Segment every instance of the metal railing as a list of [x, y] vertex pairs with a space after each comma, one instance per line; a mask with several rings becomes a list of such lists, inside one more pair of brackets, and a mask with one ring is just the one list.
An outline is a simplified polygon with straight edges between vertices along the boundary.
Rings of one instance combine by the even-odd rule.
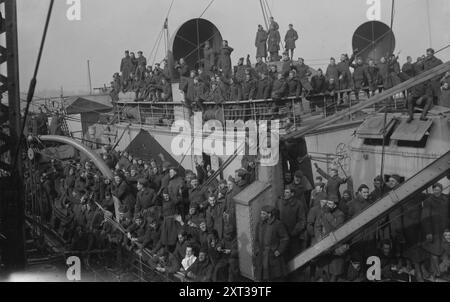
[[[177, 115], [188, 119], [193, 112], [202, 112], [204, 121], [214, 119], [222, 121], [227, 120], [257, 120], [255, 121], [280, 119], [280, 129], [289, 125], [297, 127], [302, 125], [305, 120], [326, 117], [349, 110], [355, 105], [368, 99], [365, 88], [361, 90], [359, 97], [357, 98], [353, 89], [336, 91], [332, 94], [328, 93], [310, 94], [297, 97], [286, 97], [279, 100], [268, 99], [236, 101], [229, 101], [217, 104], [213, 102], [201, 102], [201, 109], [196, 105], [192, 111], [182, 102], [157, 102], [121, 101], [117, 102], [119, 115], [119, 121], [148, 126], [165, 126], [170, 127]], [[389, 99], [382, 103], [374, 105], [372, 109], [375, 112], [401, 112], [406, 110], [406, 92], [400, 97], [396, 97]], [[352, 120], [353, 116], [349, 114], [348, 119]]]

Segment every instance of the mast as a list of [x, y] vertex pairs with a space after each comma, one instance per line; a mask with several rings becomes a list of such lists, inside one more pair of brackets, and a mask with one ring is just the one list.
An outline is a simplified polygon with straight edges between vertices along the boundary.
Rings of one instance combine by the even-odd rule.
[[92, 88], [91, 75], [90, 66], [90, 62], [91, 61], [87, 60], [88, 75], [89, 85], [89, 94], [92, 95]]
[[[390, 99], [385, 99], [385, 109], [383, 125], [383, 142], [382, 146], [381, 163], [380, 173], [382, 181], [382, 186], [384, 186], [384, 170], [385, 152], [386, 138], [387, 134], [386, 129], [387, 120], [388, 106], [388, 100]], [[391, 46], [392, 52], [394, 52], [393, 45], [393, 26], [394, 18], [395, 0], [392, 0], [391, 15], [390, 27], [391, 35]]]
[[428, 26], [429, 44], [430, 47], [434, 46], [433, 45], [431, 29], [431, 25], [430, 10], [430, 4], [429, 0], [427, 0], [426, 3], [427, 18]]

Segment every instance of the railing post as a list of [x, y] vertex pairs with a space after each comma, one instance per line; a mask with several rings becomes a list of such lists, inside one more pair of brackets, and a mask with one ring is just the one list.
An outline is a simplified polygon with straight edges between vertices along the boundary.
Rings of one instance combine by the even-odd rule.
[[225, 117], [225, 108], [222, 102], [221, 104], [222, 112], [222, 117], [223, 119], [222, 122], [225, 129], [226, 120]]
[[324, 93], [323, 100], [323, 107], [324, 117], [327, 117], [327, 107], [326, 100], [326, 96]]
[[154, 105], [150, 104], [150, 108], [151, 114], [152, 125], [155, 126], [155, 120], [153, 112], [153, 106]]
[[139, 123], [141, 127], [142, 125], [142, 119], [140, 105], [138, 102], [138, 106], [139, 118]]
[[350, 96], [348, 97], [349, 101], [349, 114], [350, 112], [349, 116], [349, 120], [352, 121], [352, 116], [351, 111], [352, 105], [352, 101], [350, 97]]
[[121, 110], [117, 111], [118, 118], [117, 116], [119, 125], [121, 122], [121, 116], [120, 118], [121, 114], [121, 111], [122, 113], [125, 107], [125, 105], [124, 105]]
[[298, 126], [296, 124], [296, 119], [295, 104], [295, 99], [292, 99], [292, 108], [293, 118], [294, 126]]
[[250, 104], [250, 109], [252, 104], [253, 104], [253, 116], [255, 121], [257, 121], [256, 108], [256, 102], [254, 102]]

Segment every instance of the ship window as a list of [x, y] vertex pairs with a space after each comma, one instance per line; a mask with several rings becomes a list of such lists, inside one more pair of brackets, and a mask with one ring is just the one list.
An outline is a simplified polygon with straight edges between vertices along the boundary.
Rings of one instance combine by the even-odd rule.
[[430, 134], [430, 129], [433, 123], [432, 121], [423, 121], [416, 119], [408, 124], [404, 119], [394, 132], [391, 137], [393, 140], [397, 140], [397, 145], [400, 147], [425, 148]]
[[386, 120], [386, 125], [385, 123], [384, 116], [377, 116], [379, 117], [374, 117], [367, 120], [360, 126], [356, 132], [357, 136], [362, 139], [366, 140], [369, 142], [379, 142], [379, 145], [382, 145], [384, 130], [388, 133], [387, 139], [396, 122], [393, 116], [388, 116]]
[[398, 147], [402, 147], [419, 148], [425, 148], [429, 137], [429, 135], [424, 135], [422, 139], [419, 141], [411, 141], [399, 140], [397, 143]]
[[[370, 146], [383, 146], [383, 136], [381, 133], [381, 136], [372, 137], [364, 138], [364, 144]], [[391, 141], [391, 136], [394, 130], [394, 128], [395, 120], [388, 125], [387, 130], [388, 131], [386, 135], [385, 142], [384, 146], [389, 146]]]
[[[365, 140], [364, 138], [364, 144], [370, 146], [382, 146], [383, 144], [383, 139], [366, 138]], [[390, 139], [388, 136], [385, 141], [385, 146], [388, 146], [390, 143]]]

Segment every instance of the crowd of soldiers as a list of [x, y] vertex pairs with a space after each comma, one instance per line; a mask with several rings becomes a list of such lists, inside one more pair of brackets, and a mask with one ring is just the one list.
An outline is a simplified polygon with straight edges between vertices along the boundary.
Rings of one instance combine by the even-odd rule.
[[[391, 53], [383, 57], [377, 62], [370, 58], [365, 63], [356, 48], [351, 56], [342, 54], [338, 63], [333, 56], [325, 69], [312, 70], [301, 57], [294, 61], [293, 56], [299, 36], [291, 23], [284, 39], [284, 52], [279, 57], [280, 43], [279, 25], [272, 16], [268, 32], [259, 24], [255, 40], [256, 52], [256, 62], [253, 66], [249, 56], [240, 58], [236, 66], [232, 66], [231, 55], [234, 50], [225, 39], [219, 51], [213, 48], [208, 41], [204, 42], [202, 59], [194, 66], [189, 66], [184, 57], [174, 64], [176, 79], [179, 83], [179, 90], [184, 96], [186, 106], [194, 111], [202, 111], [212, 118], [220, 119], [224, 115], [219, 104], [230, 103], [228, 119], [247, 119], [259, 113], [246, 114], [246, 105], [238, 102], [246, 100], [273, 100], [272, 105], [262, 111], [267, 115], [278, 115], [281, 107], [291, 112], [291, 102], [286, 102], [287, 96], [297, 100], [306, 95], [311, 102], [311, 110], [315, 111], [319, 107], [335, 108], [336, 102], [343, 103], [348, 101], [352, 92], [359, 101], [361, 91], [369, 97], [383, 90], [388, 89], [443, 63], [435, 57], [433, 48], [428, 49], [425, 54], [414, 62], [410, 56], [401, 68], [397, 56]], [[158, 62], [154, 67], [146, 66], [147, 62], [141, 51], [137, 57], [127, 51], [121, 63], [120, 74], [115, 73], [113, 83], [113, 99], [117, 99], [119, 92], [135, 91], [137, 100], [158, 101], [172, 101], [171, 78], [167, 57], [163, 62], [164, 68]], [[427, 112], [433, 105], [449, 106], [449, 74], [442, 78], [437, 78], [409, 89], [405, 95], [412, 120], [415, 105], [423, 108], [421, 119], [426, 119]]]
[[[114, 179], [104, 178], [91, 162], [74, 161], [64, 165], [54, 162], [40, 178], [40, 218], [59, 231], [74, 251], [117, 250], [117, 257], [113, 260], [121, 263], [124, 250], [147, 255], [144, 259], [155, 271], [168, 276], [182, 276], [182, 280], [207, 281], [240, 281], [235, 201], [234, 197], [256, 179], [256, 163], [254, 158], [244, 158], [240, 169], [226, 180], [218, 180], [210, 165], [196, 162], [196, 171], [184, 170], [167, 162], [159, 163], [153, 159], [146, 161], [135, 157], [127, 152], [117, 152], [107, 147], [102, 159], [114, 172]], [[382, 279], [414, 278], [419, 281], [441, 277], [449, 272], [450, 260], [449, 201], [440, 183], [433, 185], [431, 195], [418, 194], [411, 202], [379, 221], [373, 230], [364, 232], [361, 236], [322, 255], [311, 263], [307, 270], [301, 270], [288, 276], [287, 263], [306, 248], [320, 241], [347, 221], [356, 216], [403, 181], [399, 175], [391, 175], [386, 183], [379, 175], [374, 180], [372, 193], [367, 185], [363, 184], [354, 192], [340, 188], [351, 179], [340, 177], [337, 169], [331, 167], [330, 174], [315, 166], [319, 175], [313, 185], [301, 170], [286, 173], [283, 195], [271, 205], [262, 206], [260, 219], [254, 231], [253, 258], [256, 279], [262, 281], [300, 280], [307, 281], [366, 281], [366, 258], [377, 255], [381, 260]]]
[[125, 52], [125, 57], [121, 60], [120, 69], [120, 74], [115, 72], [111, 85], [112, 89], [111, 94], [113, 101], [117, 101], [119, 92], [120, 93], [134, 92], [136, 101], [168, 102], [172, 101], [172, 92], [170, 82], [170, 76], [166, 60], [162, 69], [160, 63], [156, 63], [153, 67], [149, 65], [147, 67], [147, 60], [141, 51], [137, 52], [138, 56], [136, 57], [134, 53], [127, 50]]
[[168, 162], [158, 162], [153, 159], [146, 161], [137, 158], [127, 152], [115, 152], [108, 145], [102, 159], [114, 173], [113, 179], [104, 178], [91, 161], [73, 161], [66, 163], [53, 161], [41, 176], [39, 186], [39, 201], [36, 212], [44, 223], [48, 224], [60, 234], [68, 244], [68, 250], [89, 252], [108, 250], [116, 250], [118, 254], [111, 259], [111, 265], [123, 265], [124, 253], [134, 251], [145, 256], [143, 260], [157, 271], [168, 276], [176, 273], [193, 281], [237, 281], [239, 276], [238, 255], [236, 232], [236, 217], [233, 197], [254, 180], [255, 166], [253, 162], [244, 161], [245, 168], [239, 169], [234, 177], [219, 181], [209, 177], [215, 173], [210, 166], [201, 162], [196, 165], [196, 173], [183, 169]]
[[[369, 257], [378, 256], [381, 262], [381, 280], [414, 280], [418, 281], [435, 280], [445, 275], [448, 279], [450, 260], [449, 196], [443, 194], [443, 187], [439, 182], [432, 186], [432, 194], [419, 194], [413, 197], [411, 202], [378, 221], [375, 226], [370, 227], [354, 238], [328, 251], [311, 262], [303, 277], [308, 281], [365, 281], [368, 267], [365, 262]], [[340, 187], [352, 179], [340, 177], [336, 168], [330, 168], [330, 175], [315, 165], [318, 175], [313, 188], [301, 170], [296, 171], [293, 176], [287, 174], [284, 195], [277, 200], [274, 206], [266, 206], [262, 208], [260, 221], [255, 234], [255, 254], [258, 260], [255, 266], [259, 280], [285, 280], [286, 272], [286, 263], [308, 247], [320, 241], [366, 209], [386, 194], [400, 185], [403, 180], [399, 175], [390, 175], [386, 182], [378, 175], [374, 180], [372, 193], [366, 184], [361, 184], [355, 193], [349, 190], [342, 191]]]

